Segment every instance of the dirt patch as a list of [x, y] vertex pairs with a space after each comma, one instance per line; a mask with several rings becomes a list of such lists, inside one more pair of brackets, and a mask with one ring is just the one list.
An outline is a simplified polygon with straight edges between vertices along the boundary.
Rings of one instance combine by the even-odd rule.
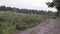
[[38, 25], [32, 28], [30, 28], [21, 32], [15, 33], [16, 34], [60, 34], [60, 21], [57, 19], [49, 19], [45, 21], [45, 22]]

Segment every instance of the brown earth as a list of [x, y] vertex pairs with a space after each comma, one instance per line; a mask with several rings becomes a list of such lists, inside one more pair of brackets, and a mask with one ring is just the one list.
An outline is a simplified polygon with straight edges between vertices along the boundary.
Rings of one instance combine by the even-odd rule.
[[46, 21], [32, 28], [27, 29], [22, 31], [16, 32], [14, 33], [17, 34], [60, 34], [60, 21], [57, 19], [47, 19]]

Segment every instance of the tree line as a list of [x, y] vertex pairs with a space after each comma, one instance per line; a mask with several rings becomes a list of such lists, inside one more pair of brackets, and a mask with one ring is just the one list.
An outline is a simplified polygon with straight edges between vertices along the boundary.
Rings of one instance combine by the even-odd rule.
[[0, 11], [15, 11], [21, 13], [25, 13], [32, 14], [30, 13], [34, 14], [45, 15], [54, 15], [55, 13], [56, 12], [48, 11], [49, 12], [42, 10], [35, 10], [31, 9], [33, 10], [28, 9], [24, 9], [14, 8], [16, 7], [12, 8], [12, 7], [0, 6]]

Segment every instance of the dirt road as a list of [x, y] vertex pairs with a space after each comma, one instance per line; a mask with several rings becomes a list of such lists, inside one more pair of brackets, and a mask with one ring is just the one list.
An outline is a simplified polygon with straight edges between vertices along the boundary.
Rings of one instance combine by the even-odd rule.
[[49, 19], [45, 21], [45, 22], [34, 27], [20, 32], [16, 32], [15, 34], [60, 34], [60, 24], [58, 20], [54, 19]]

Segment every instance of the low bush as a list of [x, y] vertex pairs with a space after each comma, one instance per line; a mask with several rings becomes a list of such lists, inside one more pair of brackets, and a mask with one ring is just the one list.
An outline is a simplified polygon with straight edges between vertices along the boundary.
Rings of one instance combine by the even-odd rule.
[[0, 11], [0, 34], [12, 34], [14, 31], [19, 30], [23, 30], [27, 28], [30, 28], [37, 25], [38, 24], [42, 23], [41, 22], [44, 18], [44, 16], [35, 14], [27, 14], [14, 12], [10, 11], [12, 12], [8, 11], [4, 12], [6, 11]]

